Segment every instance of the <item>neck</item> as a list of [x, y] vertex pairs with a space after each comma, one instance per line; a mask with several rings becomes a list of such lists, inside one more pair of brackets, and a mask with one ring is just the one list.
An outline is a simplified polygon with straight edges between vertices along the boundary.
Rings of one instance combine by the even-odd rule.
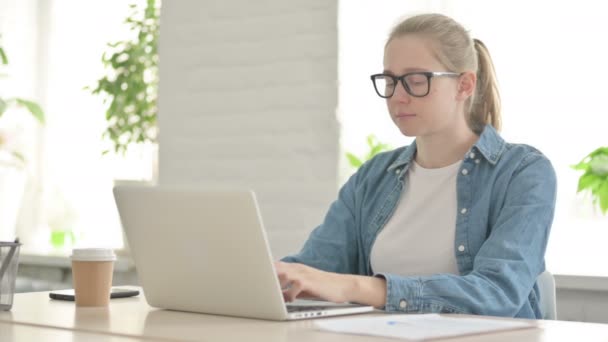
[[441, 132], [430, 135], [416, 137], [417, 150], [415, 159], [418, 164], [425, 168], [441, 168], [455, 163], [463, 159], [465, 154], [475, 143], [479, 137], [471, 130], [467, 127], [466, 129], [454, 129], [447, 132]]

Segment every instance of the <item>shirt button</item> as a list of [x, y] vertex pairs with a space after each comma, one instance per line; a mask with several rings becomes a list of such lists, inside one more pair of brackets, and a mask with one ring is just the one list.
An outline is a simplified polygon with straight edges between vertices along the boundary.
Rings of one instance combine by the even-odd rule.
[[465, 247], [464, 245], [460, 245], [459, 247], [458, 245], [458, 251], [463, 252], [465, 251]]
[[400, 299], [399, 306], [401, 309], [405, 309], [407, 306], [407, 301], [403, 299], [401, 301]]
[[468, 174], [468, 170], [466, 169], [464, 169], [460, 172], [464, 175], [467, 175]]
[[466, 214], [467, 210], [467, 208], [462, 208], [461, 210], [461, 214]]
[[477, 164], [481, 163], [480, 162], [480, 159], [476, 159], [475, 162]]
[[472, 153], [472, 151], [469, 155], [470, 159], [474, 159], [475, 157], [475, 153]]
[[401, 170], [400, 169], [396, 169], [395, 173], [398, 175], [400, 174]]

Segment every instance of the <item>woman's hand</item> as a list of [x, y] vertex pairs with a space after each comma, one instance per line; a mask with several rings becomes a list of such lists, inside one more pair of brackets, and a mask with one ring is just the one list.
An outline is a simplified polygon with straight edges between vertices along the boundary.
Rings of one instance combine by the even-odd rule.
[[318, 299], [339, 303], [349, 301], [346, 295], [353, 286], [353, 279], [346, 275], [322, 271], [302, 264], [292, 263], [286, 263], [278, 261], [275, 266], [280, 283], [285, 301], [290, 302], [297, 298]]
[[386, 282], [385, 278], [334, 273], [322, 271], [302, 264], [279, 262], [275, 262], [275, 267], [280, 284], [283, 291], [283, 295], [286, 302], [291, 302], [297, 298], [318, 299], [339, 303], [344, 302], [356, 302], [361, 304], [370, 305], [377, 307], [383, 307], [386, 302]]

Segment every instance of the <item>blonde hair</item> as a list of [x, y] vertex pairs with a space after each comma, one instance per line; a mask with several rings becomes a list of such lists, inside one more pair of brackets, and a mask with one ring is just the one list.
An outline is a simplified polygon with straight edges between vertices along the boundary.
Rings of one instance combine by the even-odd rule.
[[480, 40], [471, 38], [464, 27], [451, 18], [440, 14], [421, 14], [406, 19], [393, 28], [386, 43], [385, 48], [393, 39], [410, 34], [414, 34], [429, 38], [433, 45], [436, 58], [450, 71], [454, 72], [475, 71], [477, 76], [477, 86], [472, 96], [467, 100], [466, 107], [467, 122], [470, 128], [479, 135], [486, 124], [490, 124], [499, 131], [501, 126], [501, 111], [500, 98], [493, 64], [487, 48]]

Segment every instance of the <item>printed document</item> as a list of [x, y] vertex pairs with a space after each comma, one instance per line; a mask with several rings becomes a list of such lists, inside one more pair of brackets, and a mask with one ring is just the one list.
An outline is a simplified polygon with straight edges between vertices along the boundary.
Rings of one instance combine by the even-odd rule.
[[389, 337], [420, 341], [467, 335], [482, 334], [501, 331], [536, 327], [527, 321], [516, 321], [487, 318], [447, 316], [436, 314], [388, 314], [380, 316], [338, 319], [330, 319], [318, 320], [314, 322], [317, 329], [328, 331], [342, 333]]

